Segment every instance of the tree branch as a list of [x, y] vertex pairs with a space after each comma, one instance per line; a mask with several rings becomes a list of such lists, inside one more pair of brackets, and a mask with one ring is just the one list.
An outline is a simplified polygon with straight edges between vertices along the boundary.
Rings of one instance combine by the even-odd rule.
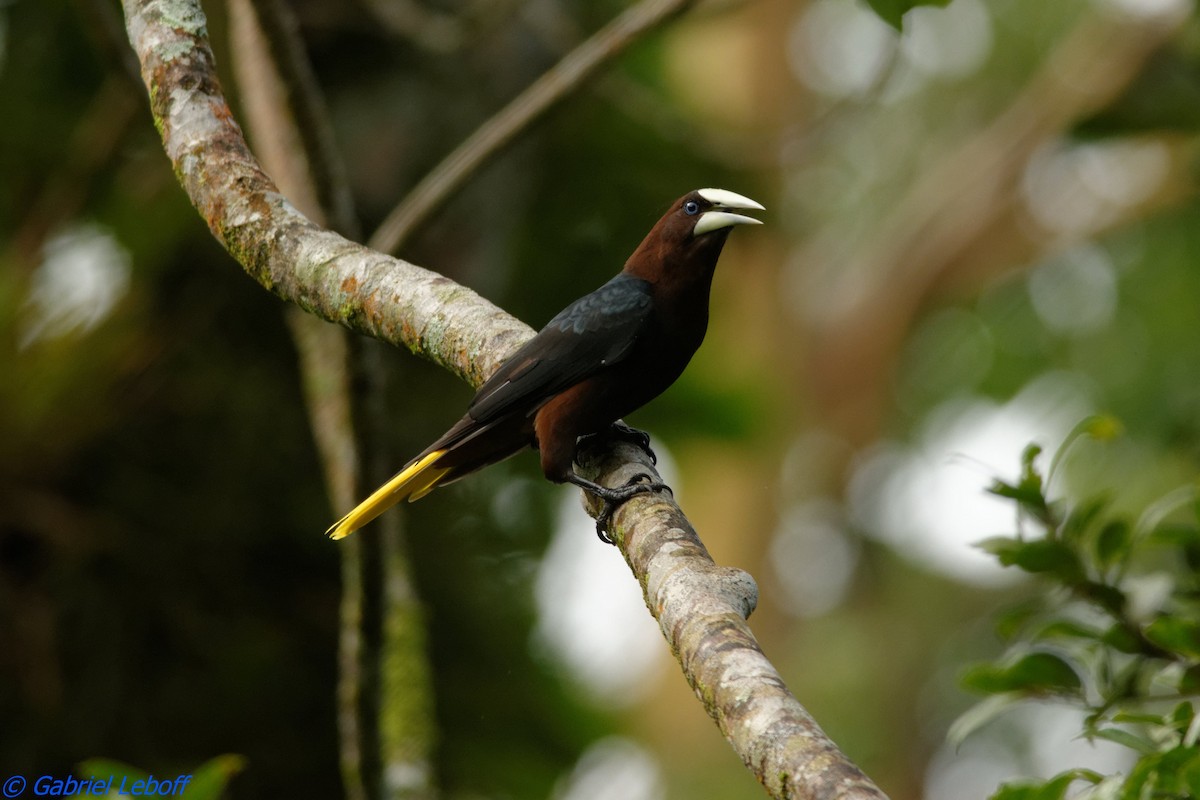
[[641, 0], [573, 50], [485, 123], [428, 173], [383, 221], [367, 244], [374, 249], [387, 253], [397, 253], [414, 231], [445, 203], [482, 165], [504, 149], [519, 134], [594, 75], [599, 68], [622, 52], [642, 35], [687, 9], [695, 0]]
[[[667, 493], [638, 495], [617, 509], [609, 529], [642, 588], [644, 598], [696, 695], [738, 755], [772, 797], [791, 800], [886, 800], [886, 795], [839, 750], [788, 689], [780, 675], [761, 650], [746, 621], [757, 605], [758, 591], [754, 578], [744, 571], [715, 564], [694, 529]], [[642, 473], [661, 480], [647, 454], [631, 444], [621, 443], [606, 449], [585, 446], [578, 457], [582, 474], [605, 485], [620, 486]]]
[[528, 327], [469, 290], [433, 272], [371, 250], [311, 223], [283, 196], [250, 153], [219, 86], [207, 37], [205, 17], [195, 0], [125, 0], [127, 29], [142, 66], [143, 79], [149, 90], [152, 111], [177, 177], [213, 234], [255, 280], [276, 295], [319, 316], [369, 336], [407, 348], [439, 364], [476, 386], [510, 353], [532, 334]]
[[[423, 354], [476, 385], [532, 333], [530, 329], [460, 285], [419, 267], [372, 252], [310, 222], [289, 204], [252, 157], [221, 93], [215, 74], [203, 15], [195, 0], [125, 0], [127, 29], [142, 66], [156, 124], [181, 183], [216, 236], [255, 279], [277, 295], [330, 320]], [[716, 567], [675, 502], [663, 495], [637, 497], [619, 509], [611, 527], [686, 676], [731, 744], [773, 797], [809, 800], [880, 800], [885, 797], [829, 740], [790, 692], [757, 645], [744, 620], [757, 602], [753, 580], [744, 572]], [[619, 445], [612, 450], [582, 453], [583, 465], [608, 486], [620, 485], [635, 473], [654, 471], [642, 451]]]

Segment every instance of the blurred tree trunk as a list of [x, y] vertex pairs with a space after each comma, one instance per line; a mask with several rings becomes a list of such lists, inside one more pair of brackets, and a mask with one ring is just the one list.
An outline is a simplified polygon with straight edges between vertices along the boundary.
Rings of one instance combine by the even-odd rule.
[[[816, 289], [811, 309], [818, 310], [806, 322], [810, 339], [807, 381], [825, 418], [852, 447], [863, 447], [882, 435], [892, 378], [903, 343], [921, 311], [944, 297], [976, 291], [997, 274], [1020, 265], [1032, 266], [1045, 255], [1101, 233], [1100, 229], [1078, 230], [1069, 236], [1039, 228], [1022, 204], [1021, 183], [1033, 155], [1049, 143], [1066, 138], [1075, 124], [1113, 101], [1142, 72], [1148, 59], [1177, 32], [1188, 15], [1180, 9], [1133, 15], [1100, 3], [1088, 9], [1047, 56], [1036, 73], [990, 123], [939, 153], [867, 234], [846, 242], [845, 237], [815, 237], [798, 260], [806, 274], [820, 275], [827, 286]], [[1170, 181], [1154, 196], [1104, 224], [1103, 229], [1116, 229], [1180, 199], [1190, 188], [1186, 179]], [[1190, 154], [1177, 147], [1170, 150], [1182, 176]]]
[[[435, 796], [431, 758], [434, 737], [433, 696], [421, 607], [413, 587], [399, 512], [387, 515], [370, 537], [355, 537], [341, 546], [343, 583], [339, 653], [338, 719], [343, 781], [349, 800], [374, 800], [378, 798], [426, 798]], [[350, 196], [332, 139], [332, 129], [289, 10], [276, 0], [229, 0], [235, 71], [250, 131], [263, 164], [292, 202], [309, 218], [353, 238], [359, 234]], [[286, 313], [297, 348], [313, 432], [324, 463], [328, 492], [335, 510], [348, 508], [386, 477], [387, 465], [396, 459], [379, 444], [388, 440], [381, 432], [389, 420], [385, 404], [386, 367], [379, 358], [379, 344], [359, 341], [350, 333], [291, 306]]]

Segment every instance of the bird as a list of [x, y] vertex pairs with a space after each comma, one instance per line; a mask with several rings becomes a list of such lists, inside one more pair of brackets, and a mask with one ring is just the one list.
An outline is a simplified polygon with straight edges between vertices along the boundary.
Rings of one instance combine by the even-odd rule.
[[463, 417], [396, 474], [326, 531], [330, 539], [343, 539], [404, 499], [414, 501], [441, 487], [530, 447], [538, 450], [543, 475], [554, 484], [572, 483], [602, 500], [596, 533], [608, 543], [608, 520], [617, 507], [636, 494], [668, 488], [641, 474], [622, 487], [606, 488], [575, 473], [575, 452], [582, 437], [610, 434], [634, 440], [653, 456], [646, 433], [625, 426], [621, 419], [662, 393], [680, 376], [707, 334], [712, 277], [727, 236], [735, 226], [761, 224], [760, 220], [737, 212], [766, 209], [755, 201], [729, 190], [706, 188], [690, 192], [674, 202], [611, 280], [567, 306], [497, 368], [478, 390]]

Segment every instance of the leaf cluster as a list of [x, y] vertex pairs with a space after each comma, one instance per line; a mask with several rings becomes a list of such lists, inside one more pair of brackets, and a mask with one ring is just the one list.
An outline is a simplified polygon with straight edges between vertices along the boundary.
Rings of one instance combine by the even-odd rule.
[[[176, 773], [187, 778], [177, 796], [183, 800], [218, 800], [225, 795], [225, 791], [230, 781], [246, 767], [246, 759], [239, 754], [225, 754], [213, 758], [187, 772]], [[90, 758], [78, 764], [75, 771], [80, 778], [94, 777], [103, 780], [111, 777], [120, 786], [130, 785], [139, 781], [150, 781], [156, 777], [160, 780], [173, 780], [177, 775], [154, 774], [120, 761], [104, 758]]]
[[1111, 495], [1054, 499], [1048, 490], [1065, 455], [1081, 436], [1107, 440], [1120, 432], [1111, 417], [1092, 417], [1080, 423], [1055, 455], [1045, 475], [1037, 466], [1041, 448], [1033, 444], [1024, 451], [1020, 476], [1015, 482], [996, 480], [989, 492], [1013, 502], [1017, 509], [1017, 534], [986, 539], [978, 545], [1005, 565], [1037, 577], [1042, 582], [1038, 595], [1001, 614], [996, 628], [1009, 647], [998, 661], [972, 666], [961, 679], [965, 688], [988, 697], [957, 720], [950, 737], [958, 742], [1006, 709], [1030, 699], [1060, 703], [1085, 711], [1082, 738], [1114, 742], [1132, 750], [1136, 760], [1126, 773], [1107, 776], [1087, 769], [1071, 769], [1048, 780], [1007, 783], [993, 796], [994, 800], [1059, 800], [1080, 780], [1087, 785], [1075, 797], [1129, 800], [1148, 798], [1200, 798], [1200, 720], [1195, 711], [1200, 682], [1200, 504], [1195, 485], [1168, 494], [1133, 521], [1113, 511]]

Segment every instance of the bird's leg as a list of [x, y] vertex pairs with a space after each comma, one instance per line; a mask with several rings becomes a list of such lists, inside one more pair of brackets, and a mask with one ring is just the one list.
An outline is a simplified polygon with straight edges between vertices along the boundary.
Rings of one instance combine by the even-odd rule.
[[608, 535], [608, 525], [614, 512], [625, 502], [636, 495], [670, 488], [664, 483], [654, 481], [650, 475], [643, 473], [636, 474], [621, 487], [609, 488], [581, 477], [572, 470], [565, 477], [566, 481], [579, 487], [601, 499], [603, 503], [600, 513], [596, 516], [596, 531], [599, 538], [607, 544], [615, 544], [614, 540]]
[[632, 444], [645, 452], [651, 460], [652, 464], [657, 465], [657, 457], [650, 445], [650, 437], [647, 432], [628, 425], [618, 419], [607, 428], [597, 433], [585, 435], [579, 439], [581, 443], [594, 439], [602, 441], [623, 441]]

